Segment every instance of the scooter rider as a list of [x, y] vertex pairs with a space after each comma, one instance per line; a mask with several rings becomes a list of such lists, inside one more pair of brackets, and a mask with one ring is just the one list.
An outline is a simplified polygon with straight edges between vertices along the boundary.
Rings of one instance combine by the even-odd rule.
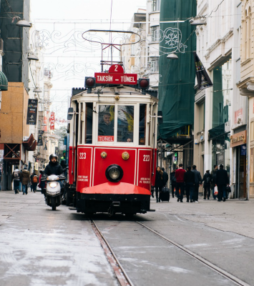
[[50, 160], [49, 164], [47, 165], [45, 169], [44, 174], [48, 176], [53, 175], [61, 175], [65, 171], [60, 165], [58, 162], [58, 156], [55, 154], [51, 154], [49, 158]]

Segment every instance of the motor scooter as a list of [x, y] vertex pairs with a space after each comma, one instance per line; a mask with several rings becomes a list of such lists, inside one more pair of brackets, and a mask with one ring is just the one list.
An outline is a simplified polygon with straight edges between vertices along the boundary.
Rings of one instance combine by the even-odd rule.
[[61, 204], [62, 198], [61, 186], [60, 182], [66, 179], [65, 176], [61, 175], [50, 175], [50, 176], [42, 178], [41, 180], [47, 182], [46, 187], [45, 194], [44, 192], [45, 197], [45, 201], [48, 206], [52, 207], [52, 210], [56, 210], [56, 206], [57, 207]]

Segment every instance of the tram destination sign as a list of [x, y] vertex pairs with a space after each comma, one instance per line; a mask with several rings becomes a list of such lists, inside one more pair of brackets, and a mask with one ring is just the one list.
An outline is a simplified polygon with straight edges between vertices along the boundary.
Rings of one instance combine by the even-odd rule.
[[137, 74], [116, 73], [95, 73], [96, 83], [103, 84], [117, 84], [133, 85], [137, 85], [138, 77], [137, 79]]

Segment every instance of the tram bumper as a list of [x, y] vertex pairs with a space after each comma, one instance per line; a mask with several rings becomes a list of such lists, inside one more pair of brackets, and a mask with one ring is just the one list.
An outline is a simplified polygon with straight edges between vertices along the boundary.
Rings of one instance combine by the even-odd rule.
[[92, 213], [100, 212], [117, 213], [133, 214], [138, 213], [144, 213], [154, 210], [150, 210], [150, 191], [142, 187], [137, 186], [130, 184], [121, 182], [117, 183], [109, 182], [92, 187], [83, 188], [79, 194], [78, 192], [77, 205], [77, 212]]

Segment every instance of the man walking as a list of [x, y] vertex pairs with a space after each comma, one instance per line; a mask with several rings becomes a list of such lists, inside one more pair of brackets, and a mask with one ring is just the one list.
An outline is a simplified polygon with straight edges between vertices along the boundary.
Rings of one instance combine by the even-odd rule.
[[195, 176], [194, 174], [191, 170], [191, 166], [189, 166], [188, 168], [187, 166], [187, 171], [184, 175], [184, 181], [186, 188], [186, 192], [187, 201], [188, 203], [190, 199], [191, 204], [193, 201], [193, 193], [195, 182]]
[[[170, 180], [171, 188], [172, 196], [174, 199], [174, 192], [176, 188], [176, 181], [175, 174], [175, 170], [173, 170], [170, 174]], [[177, 165], [176, 167], [176, 171], [178, 169]]]
[[183, 164], [179, 164], [179, 170], [178, 168], [175, 172], [176, 184], [176, 194], [178, 198], [177, 202], [183, 202], [184, 183], [184, 175], [186, 171], [183, 168]]
[[205, 201], [207, 197], [208, 201], [210, 197], [210, 186], [212, 178], [212, 177], [210, 173], [208, 169], [206, 172], [206, 173], [203, 178], [204, 186], [204, 199]]
[[199, 188], [199, 184], [201, 184], [202, 180], [201, 176], [199, 171], [196, 170], [196, 165], [193, 165], [192, 170], [193, 174], [194, 172], [195, 179], [194, 192], [194, 196], [193, 201], [198, 202]]
[[29, 186], [27, 186], [30, 180], [30, 175], [28, 169], [27, 171], [27, 167], [25, 164], [24, 168], [20, 174], [20, 180], [22, 184], [22, 187], [23, 195], [26, 194], [27, 194], [27, 187]]
[[216, 184], [218, 187], [218, 201], [221, 201], [223, 199], [224, 203], [226, 200], [227, 196], [226, 191], [226, 187], [229, 183], [229, 178], [226, 170], [224, 170], [224, 166], [222, 165], [220, 165], [220, 169], [217, 171], [216, 176]]
[[15, 194], [18, 194], [19, 193], [20, 177], [20, 172], [18, 168], [18, 166], [16, 166], [12, 175], [12, 179], [14, 183], [14, 190]]
[[156, 196], [156, 201], [157, 203], [160, 202], [161, 198], [161, 193], [163, 186], [163, 173], [160, 167], [158, 166], [156, 170], [155, 186]]
[[31, 183], [32, 183], [31, 187], [31, 191], [33, 191], [35, 193], [37, 189], [37, 185], [39, 181], [39, 179], [38, 175], [37, 175], [35, 170], [34, 170], [30, 178], [31, 178]]

